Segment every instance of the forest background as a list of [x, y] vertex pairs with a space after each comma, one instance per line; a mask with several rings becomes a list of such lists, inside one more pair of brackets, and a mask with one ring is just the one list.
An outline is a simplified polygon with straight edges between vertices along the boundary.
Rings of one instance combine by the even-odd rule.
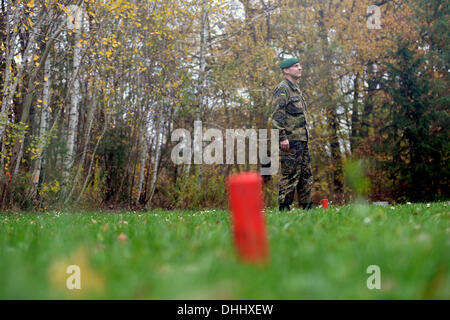
[[[361, 198], [394, 202], [446, 200], [450, 197], [449, 178], [449, 2], [442, 0], [188, 0], [93, 0], [65, 1], [43, 0], [1, 0], [0, 29], [0, 204], [1, 210], [47, 210], [65, 207], [100, 209], [198, 208], [227, 206], [225, 183], [231, 173], [258, 169], [259, 165], [222, 165], [174, 164], [170, 153], [176, 143], [170, 135], [178, 127], [194, 132], [194, 121], [201, 120], [205, 129], [266, 129], [270, 114], [273, 89], [283, 78], [278, 64], [285, 58], [296, 56], [304, 69], [299, 85], [308, 103], [308, 118], [311, 136], [310, 147], [314, 179], [314, 201], [326, 198], [338, 204]], [[266, 205], [276, 206], [277, 176], [272, 176], [265, 186]]]

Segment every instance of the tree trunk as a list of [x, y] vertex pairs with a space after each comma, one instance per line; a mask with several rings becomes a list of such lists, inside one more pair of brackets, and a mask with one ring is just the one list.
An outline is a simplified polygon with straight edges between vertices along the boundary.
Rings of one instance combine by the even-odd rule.
[[[17, 36], [18, 30], [14, 31], [12, 37], [10, 37], [10, 18], [9, 16], [10, 8], [6, 8], [6, 62], [5, 71], [3, 77], [3, 89], [2, 104], [0, 112], [0, 139], [2, 139], [8, 122], [7, 112], [8, 108], [16, 89], [17, 84], [22, 74], [24, 62], [19, 66], [18, 75], [17, 73], [16, 78], [13, 83], [11, 83], [12, 77], [12, 64], [13, 56], [15, 49], [15, 40]], [[14, 25], [18, 23], [18, 18], [15, 14], [12, 18]], [[28, 52], [28, 48], [24, 52]], [[16, 13], [17, 10], [13, 11]]]
[[[198, 94], [198, 107], [196, 115], [196, 121], [201, 121], [204, 107], [205, 103], [205, 98], [206, 66], [207, 37], [207, 30], [208, 28], [207, 23], [208, 19], [207, 0], [203, 0], [202, 13], [201, 20], [200, 41], [201, 39], [200, 48], [200, 65], [198, 86], [197, 90]], [[201, 187], [202, 173], [202, 165], [199, 163], [197, 181], [199, 187]], [[198, 150], [194, 150], [194, 154], [200, 151]], [[203, 146], [203, 141], [200, 141], [201, 145]], [[194, 148], [198, 147], [194, 145]]]
[[326, 100], [326, 113], [327, 121], [330, 131], [330, 144], [333, 168], [333, 191], [335, 201], [340, 202], [343, 194], [343, 177], [342, 158], [339, 141], [339, 123], [337, 113], [336, 106], [333, 100], [333, 94], [335, 89], [331, 72], [332, 64], [332, 57], [327, 36], [327, 31], [324, 26], [324, 10], [319, 10], [319, 26], [320, 30], [319, 34], [321, 38], [323, 47], [324, 60], [330, 64], [326, 74], [327, 81]]
[[351, 122], [351, 133], [350, 144], [352, 155], [356, 149], [358, 145], [358, 136], [360, 124], [359, 113], [359, 101], [358, 103], [359, 97], [359, 73], [357, 73], [354, 80], [354, 91], [353, 104]]
[[138, 191], [135, 202], [138, 206], [142, 193], [145, 175], [145, 167], [148, 149], [147, 142], [147, 136], [146, 134], [147, 130], [147, 126], [145, 121], [141, 130], [139, 139], [140, 153], [140, 158], [139, 156], [140, 166], [139, 176], [138, 187]]
[[146, 204], [145, 207], [148, 208], [148, 206], [151, 202], [154, 194], [156, 184], [158, 173], [158, 169], [159, 161], [161, 150], [161, 145], [162, 145], [160, 137], [161, 137], [162, 130], [164, 118], [164, 114], [161, 114], [161, 118], [158, 120], [156, 133], [155, 152], [152, 179], [150, 187], [149, 195], [149, 199], [148, 199]]
[[[41, 71], [45, 65], [46, 61], [51, 49], [53, 42], [52, 38], [47, 44], [38, 65], [34, 70], [30, 76], [27, 87], [27, 93], [23, 105], [22, 113], [20, 119], [20, 123], [27, 124], [30, 113], [31, 106], [33, 101], [36, 88], [36, 82], [37, 76]], [[14, 169], [14, 176], [16, 176], [22, 159], [23, 153], [23, 147], [24, 139], [21, 139], [20, 143], [15, 145], [13, 149], [13, 158], [11, 162]]]
[[360, 134], [362, 138], [367, 138], [369, 135], [369, 129], [371, 125], [370, 122], [370, 116], [372, 112], [373, 108], [373, 99], [374, 91], [376, 88], [376, 78], [374, 74], [374, 66], [372, 61], [369, 61], [367, 70], [366, 75], [368, 79], [368, 93], [366, 98], [364, 101], [364, 108], [361, 125]]
[[[83, 139], [84, 143], [83, 150], [80, 161], [78, 165], [78, 168], [75, 175], [72, 187], [70, 193], [66, 198], [64, 202], [66, 204], [72, 196], [75, 190], [84, 165], [90, 139], [90, 135], [95, 112], [97, 103], [97, 98], [95, 94], [94, 94], [88, 108], [87, 121], [86, 119], [87, 125], [87, 129]], [[88, 92], [90, 91], [88, 88]]]
[[44, 79], [48, 79], [44, 83], [42, 99], [42, 105], [40, 117], [38, 146], [33, 170], [32, 179], [32, 185], [29, 196], [29, 199], [35, 199], [39, 183], [42, 163], [42, 157], [44, 149], [48, 142], [47, 133], [47, 121], [49, 113], [48, 109], [51, 103], [51, 67], [52, 63], [51, 60], [51, 56], [49, 55], [45, 63], [44, 70]]
[[[74, 162], [75, 138], [76, 138], [79, 114], [78, 107], [80, 100], [80, 86], [79, 77], [76, 77], [73, 82], [71, 98], [71, 105], [69, 113], [69, 119], [67, 139], [67, 153], [64, 160], [63, 179], [64, 179], [63, 184], [62, 193], [63, 197], [67, 199], [67, 190], [69, 183], [70, 172]], [[80, 28], [76, 30], [73, 53], [73, 72], [78, 75], [81, 62], [81, 50], [80, 43], [82, 31], [83, 30], [82, 25], [83, 16], [77, 15], [75, 17], [81, 21], [76, 21], [75, 25], [79, 22]]]

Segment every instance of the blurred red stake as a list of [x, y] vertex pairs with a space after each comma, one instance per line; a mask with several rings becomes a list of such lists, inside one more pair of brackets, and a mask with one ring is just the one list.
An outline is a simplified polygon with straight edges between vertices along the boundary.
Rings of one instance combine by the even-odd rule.
[[322, 199], [322, 206], [324, 209], [328, 209], [328, 199]]
[[262, 178], [258, 173], [249, 172], [230, 176], [227, 182], [233, 229], [234, 243], [241, 259], [248, 262], [257, 263], [263, 263], [268, 261], [269, 254], [268, 251], [268, 243], [265, 222], [262, 188]]

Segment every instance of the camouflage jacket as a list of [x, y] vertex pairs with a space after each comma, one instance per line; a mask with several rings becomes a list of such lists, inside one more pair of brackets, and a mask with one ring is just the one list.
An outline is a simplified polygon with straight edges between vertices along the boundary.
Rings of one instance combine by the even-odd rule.
[[294, 141], [308, 141], [309, 137], [306, 118], [307, 112], [307, 105], [301, 91], [297, 86], [287, 79], [284, 79], [274, 90], [272, 102], [272, 108], [273, 112], [271, 118], [271, 126], [275, 129], [279, 129], [279, 138], [280, 142], [287, 139]]

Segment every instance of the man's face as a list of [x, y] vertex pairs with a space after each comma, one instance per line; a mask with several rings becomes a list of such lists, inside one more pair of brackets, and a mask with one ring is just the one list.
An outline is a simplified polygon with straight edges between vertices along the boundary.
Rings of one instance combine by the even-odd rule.
[[284, 69], [284, 73], [287, 75], [289, 75], [296, 80], [300, 78], [302, 73], [302, 68], [300, 64], [301, 63], [297, 63], [288, 68]]

